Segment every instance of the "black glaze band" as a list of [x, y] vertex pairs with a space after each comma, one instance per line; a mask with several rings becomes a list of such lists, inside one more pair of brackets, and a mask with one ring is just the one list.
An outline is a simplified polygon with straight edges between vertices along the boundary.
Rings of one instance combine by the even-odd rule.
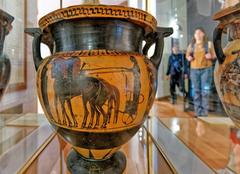
[[141, 53], [142, 48], [142, 44], [144, 33], [144, 29], [137, 25], [124, 20], [112, 19], [82, 19], [78, 20], [66, 20], [55, 23], [50, 25], [51, 31], [53, 34], [53, 39], [56, 45], [56, 52], [68, 51], [81, 50], [96, 50], [98, 49], [115, 50], [127, 52], [137, 52]]
[[89, 132], [84, 132], [76, 131], [58, 127], [53, 125], [52, 125], [57, 132], [68, 142], [74, 146], [90, 149], [108, 149], [120, 146], [124, 144], [130, 139], [131, 139], [138, 130], [140, 127], [140, 125], [127, 130], [111, 132], [106, 133], [106, 132], [101, 133]]

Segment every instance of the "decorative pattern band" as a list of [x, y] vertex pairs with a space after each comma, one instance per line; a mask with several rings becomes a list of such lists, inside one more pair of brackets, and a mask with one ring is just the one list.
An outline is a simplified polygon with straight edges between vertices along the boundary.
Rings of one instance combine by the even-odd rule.
[[113, 56], [124, 55], [141, 56], [145, 56], [139, 53], [132, 52], [132, 53], [116, 51], [114, 50], [83, 50], [81, 51], [74, 51], [62, 52], [58, 52], [53, 55], [56, 56], [70, 57], [79, 56], [110, 56], [108, 55]]
[[63, 20], [70, 19], [91, 18], [112, 18], [125, 19], [142, 26], [144, 27], [146, 31], [156, 31], [157, 22], [155, 18], [153, 16], [146, 12], [142, 10], [133, 8], [118, 6], [96, 5], [80, 5], [76, 6], [73, 6], [56, 10], [41, 18], [39, 22], [39, 27], [43, 30], [50, 25], [56, 22]]
[[234, 6], [229, 7], [225, 9], [223, 9], [218, 12], [213, 16], [213, 20], [220, 20], [222, 24], [222, 25], [226, 25], [232, 23], [234, 23], [237, 19], [239, 22], [240, 18], [240, 3], [239, 3]]

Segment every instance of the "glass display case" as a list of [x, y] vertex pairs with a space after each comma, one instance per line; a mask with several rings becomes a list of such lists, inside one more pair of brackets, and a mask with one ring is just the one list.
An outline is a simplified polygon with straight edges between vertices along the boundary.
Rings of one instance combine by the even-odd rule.
[[[0, 127], [1, 135], [0, 144], [1, 149], [0, 160], [1, 161], [0, 170], [3, 173], [34, 173], [38, 174], [45, 173], [56, 173], [58, 174], [69, 173], [66, 164], [67, 156], [70, 151], [72, 146], [61, 139], [52, 129], [43, 115], [31, 114], [21, 115], [9, 116], [11, 115], [1, 116], [1, 129]], [[127, 156], [127, 165], [124, 173], [142, 174], [149, 173], [154, 173], [150, 171], [166, 173], [176, 173], [174, 168], [171, 164], [161, 152], [156, 142], [144, 127], [124, 146], [123, 146], [121, 150]], [[91, 172], [98, 172], [98, 168], [93, 168]]]
[[[146, 121], [144, 125], [134, 137], [120, 149], [127, 156], [127, 165], [124, 173], [141, 174], [153, 174], [160, 173], [173, 174], [180, 173], [178, 174], [224, 173], [231, 174], [240, 172], [239, 167], [239, 145], [240, 141], [239, 134], [240, 130], [235, 127], [232, 121], [228, 118], [206, 118], [202, 119], [174, 118], [164, 118], [158, 119], [154, 117], [149, 117]], [[30, 114], [24, 115], [5, 115], [1, 116], [1, 136], [0, 143], [1, 147], [0, 160], [0, 168], [2, 173], [34, 173], [38, 174], [43, 173], [69, 173], [67, 169], [66, 162], [67, 155], [71, 150], [72, 146], [61, 139], [53, 130], [43, 115]], [[92, 172], [97, 171], [96, 167]]]
[[229, 118], [206, 118], [200, 119], [178, 118], [160, 118], [159, 120], [154, 117], [148, 120], [148, 130], [162, 150], [162, 151], [168, 158], [168, 159], [175, 168], [178, 173], [186, 174], [197, 173], [224, 173], [231, 174], [240, 172], [239, 167], [239, 129], [237, 129]]

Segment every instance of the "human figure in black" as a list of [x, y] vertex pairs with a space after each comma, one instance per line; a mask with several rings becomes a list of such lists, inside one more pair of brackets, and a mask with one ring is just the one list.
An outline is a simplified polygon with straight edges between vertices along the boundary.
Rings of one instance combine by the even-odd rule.
[[184, 83], [184, 78], [188, 77], [187, 76], [187, 72], [185, 67], [184, 54], [179, 53], [179, 50], [177, 46], [173, 46], [172, 50], [172, 54], [169, 56], [167, 72], [166, 71], [167, 79], [170, 79], [170, 86], [171, 102], [172, 104], [176, 104], [177, 97], [176, 92], [176, 85], [182, 93], [185, 94]]

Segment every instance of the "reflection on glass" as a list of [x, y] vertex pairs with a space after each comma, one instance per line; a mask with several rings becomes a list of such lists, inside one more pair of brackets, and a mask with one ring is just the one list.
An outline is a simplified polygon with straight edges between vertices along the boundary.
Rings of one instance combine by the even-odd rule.
[[173, 121], [171, 127], [173, 133], [175, 134], [180, 131], [180, 126], [177, 119], [173, 119]]
[[[128, 159], [127, 162], [127, 166], [123, 174], [155, 174], [161, 173], [166, 174], [170, 174], [174, 173], [170, 168], [152, 141], [145, 129], [142, 129], [142, 134], [145, 140], [139, 141], [137, 135], [121, 148], [121, 151], [125, 153]], [[60, 137], [56, 135], [56, 136], [52, 137], [51, 141], [46, 145], [44, 149], [31, 163], [29, 167], [26, 170], [20, 171], [24, 174], [43, 174], [41, 173], [58, 174], [69, 173], [67, 166], [66, 167], [68, 153], [71, 151], [72, 147], [71, 145], [67, 143]], [[149, 145], [146, 144], [147, 140], [147, 136], [149, 139]], [[147, 148], [149, 152], [147, 157]], [[89, 172], [90, 173], [99, 173], [97, 172]]]
[[0, 101], [6, 88], [10, 78], [11, 68], [10, 60], [8, 58], [3, 52], [3, 50], [5, 38], [9, 33], [12, 29], [12, 27], [11, 23], [12, 23], [14, 19], [11, 15], [0, 9]]
[[[21, 173], [21, 168], [23, 168], [31, 158], [35, 155], [42, 145], [48, 140], [50, 136], [54, 135], [54, 133], [46, 119], [43, 115], [35, 114], [26, 114], [24, 115], [20, 114], [10, 115], [6, 114], [2, 115], [1, 113], [0, 118], [1, 123], [2, 121], [2, 127], [0, 127], [0, 173], [9, 174], [17, 173]], [[32, 173], [36, 173], [33, 170]]]
[[205, 127], [203, 122], [201, 121], [197, 121], [196, 129], [196, 133], [198, 137], [200, 137], [204, 135], [206, 131], [205, 132]]
[[[187, 174], [198, 173], [210, 174], [215, 173], [226, 173], [231, 174], [236, 173], [240, 173], [240, 129], [235, 128], [234, 125], [229, 118], [208, 117], [199, 119], [177, 118], [163, 118], [157, 119], [153, 117], [147, 121], [149, 132], [153, 137], [161, 148], [163, 152], [179, 173]], [[176, 125], [179, 125], [180, 129], [176, 133]]]
[[229, 165], [233, 168], [235, 168], [235, 171], [238, 173], [240, 173], [240, 129], [235, 128], [231, 128], [230, 131], [230, 139], [232, 144], [232, 148], [233, 158], [230, 160]]

